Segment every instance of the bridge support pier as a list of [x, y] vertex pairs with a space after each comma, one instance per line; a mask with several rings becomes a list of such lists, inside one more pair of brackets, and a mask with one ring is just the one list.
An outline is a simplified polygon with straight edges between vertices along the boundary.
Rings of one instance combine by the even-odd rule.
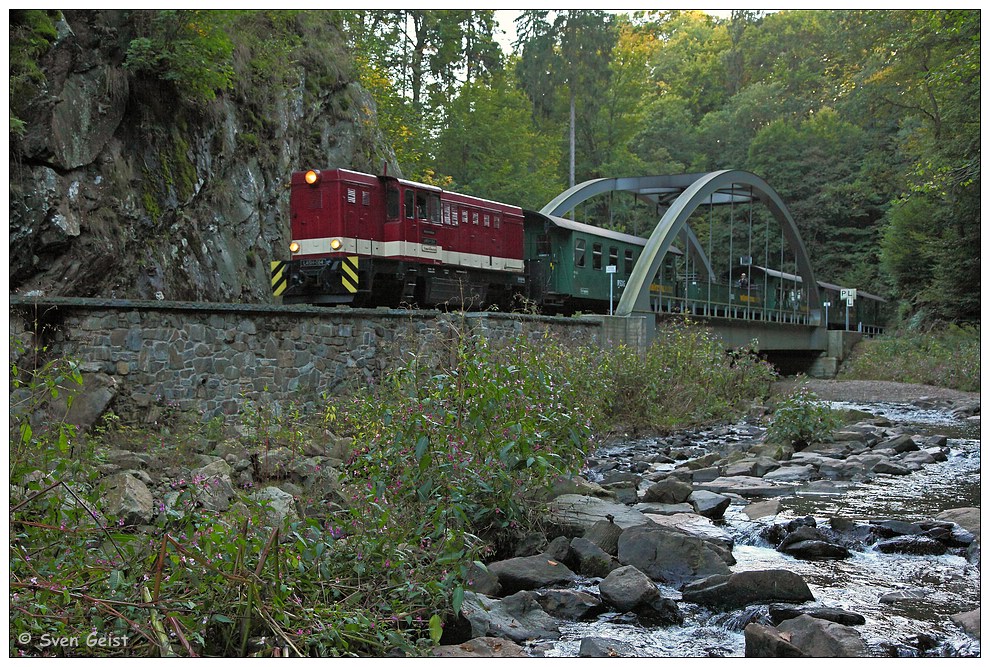
[[836, 377], [840, 365], [849, 355], [853, 347], [863, 338], [863, 334], [859, 332], [836, 330], [828, 330], [827, 335], [827, 349], [818, 356], [812, 364], [808, 371], [810, 377], [825, 379], [830, 379]]
[[601, 339], [604, 345], [612, 346], [625, 345], [642, 352], [647, 348], [655, 337], [656, 325], [655, 316], [600, 316], [603, 325]]

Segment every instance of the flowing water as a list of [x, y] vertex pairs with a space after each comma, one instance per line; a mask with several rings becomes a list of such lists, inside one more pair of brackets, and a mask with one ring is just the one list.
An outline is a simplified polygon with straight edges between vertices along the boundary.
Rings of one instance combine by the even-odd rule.
[[[787, 569], [801, 575], [814, 593], [816, 606], [838, 607], [864, 615], [867, 624], [856, 626], [874, 656], [979, 656], [980, 642], [965, 634], [948, 617], [980, 606], [980, 568], [958, 555], [928, 556], [886, 554], [867, 548], [844, 560], [804, 561], [778, 552], [758, 535], [767, 525], [813, 515], [820, 524], [835, 516], [865, 522], [871, 519], [896, 519], [906, 521], [929, 519], [946, 509], [980, 506], [980, 422], [962, 421], [943, 410], [926, 410], [904, 405], [833, 403], [834, 408], [864, 410], [921, 434], [948, 436], [949, 460], [924, 466], [922, 470], [900, 477], [881, 475], [867, 483], [851, 486], [840, 494], [819, 495], [802, 493], [783, 499], [779, 515], [752, 522], [742, 510], [744, 506], [734, 504], [727, 510], [722, 526], [735, 538], [733, 571]], [[628, 643], [639, 657], [742, 657], [745, 650], [743, 630], [747, 623], [767, 617], [767, 604], [729, 612], [714, 612], [698, 605], [680, 602], [686, 620], [679, 626], [644, 628], [627, 616], [607, 613], [589, 622], [566, 622], [561, 626], [562, 638], [543, 654], [550, 658], [576, 656], [583, 637], [603, 637]], [[910, 589], [923, 589], [921, 598], [891, 604], [878, 601], [883, 594]], [[679, 590], [660, 587], [663, 596], [680, 600]], [[619, 458], [623, 447], [611, 447], [604, 455]], [[584, 585], [587, 591], [597, 592], [595, 581]], [[634, 450], [642, 443], [627, 443]]]

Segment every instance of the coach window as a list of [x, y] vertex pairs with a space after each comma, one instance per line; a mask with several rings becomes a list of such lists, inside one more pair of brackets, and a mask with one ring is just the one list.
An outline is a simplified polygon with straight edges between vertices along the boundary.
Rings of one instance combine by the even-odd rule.
[[624, 254], [624, 260], [625, 268], [624, 273], [631, 274], [633, 269], [634, 264], [633, 255], [633, 250], [627, 249]]
[[584, 267], [585, 263], [586, 243], [584, 239], [579, 239], [575, 240], [574, 259], [575, 267]]
[[596, 242], [593, 246], [593, 270], [601, 270], [602, 266], [602, 244]]
[[609, 265], [614, 266], [618, 266], [618, 249], [614, 247], [609, 247]]
[[389, 185], [386, 190], [386, 215], [388, 219], [395, 219], [399, 217], [400, 194], [398, 188]]
[[408, 219], [415, 219], [415, 191], [408, 188], [405, 192], [405, 217]]
[[438, 225], [443, 224], [443, 220], [440, 219], [440, 197], [441, 196], [434, 192], [430, 194], [430, 221]]

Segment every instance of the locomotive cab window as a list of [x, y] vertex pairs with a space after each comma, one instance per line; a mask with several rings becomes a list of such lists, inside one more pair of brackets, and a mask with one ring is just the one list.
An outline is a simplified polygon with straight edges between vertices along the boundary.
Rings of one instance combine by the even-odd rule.
[[575, 267], [584, 267], [586, 262], [585, 258], [586, 250], [586, 243], [584, 239], [576, 239], [574, 251], [574, 261]]
[[408, 219], [415, 219], [415, 192], [410, 189], [405, 191], [405, 217]]
[[399, 217], [399, 211], [400, 197], [398, 188], [390, 185], [386, 190], [386, 216], [390, 219], [395, 219]]
[[432, 192], [428, 197], [429, 211], [430, 221], [436, 224], [442, 224], [441, 215], [440, 195]]
[[601, 270], [602, 266], [602, 244], [596, 242], [593, 246], [593, 270]]
[[418, 192], [416, 194], [416, 219], [428, 220], [428, 210], [427, 197], [426, 193]]

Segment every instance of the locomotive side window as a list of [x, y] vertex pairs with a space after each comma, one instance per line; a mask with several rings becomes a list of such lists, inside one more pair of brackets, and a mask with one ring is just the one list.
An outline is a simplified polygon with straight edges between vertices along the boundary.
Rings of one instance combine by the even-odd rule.
[[362, 191], [362, 205], [365, 206], [369, 206], [370, 204], [370, 193], [367, 191]]
[[429, 214], [431, 222], [438, 224], [442, 224], [440, 199], [439, 195], [435, 193], [431, 193], [429, 196]]
[[399, 217], [400, 197], [398, 188], [393, 186], [389, 186], [386, 191], [386, 216], [390, 219], [395, 219]]
[[593, 246], [593, 269], [597, 270], [601, 270], [602, 266], [602, 244], [596, 242]]
[[575, 241], [574, 258], [575, 267], [584, 267], [585, 265], [586, 243], [584, 239], [578, 239]]
[[356, 190], [353, 188], [347, 188], [347, 203], [351, 204], [355, 204], [357, 199], [356, 198]]
[[630, 249], [626, 249], [624, 253], [624, 260], [625, 268], [624, 272], [627, 274], [631, 274], [634, 266], [633, 251]]
[[494, 218], [494, 228], [499, 230], [500, 226], [500, 216], [496, 215]]
[[478, 212], [473, 212], [472, 215], [472, 221], [474, 225], [478, 225], [479, 223], [479, 216]]
[[444, 203], [442, 210], [443, 220], [443, 224], [448, 225], [452, 224], [451, 221], [451, 208], [448, 203]]
[[412, 190], [405, 190], [405, 217], [408, 219], [415, 219], [415, 192]]
[[614, 266], [618, 266], [618, 249], [614, 247], [609, 247], [609, 265]]
[[486, 227], [490, 227], [490, 215], [488, 214], [484, 214], [484, 226]]
[[461, 213], [461, 223], [464, 224], [468, 224], [468, 211], [466, 210], [462, 210]]

